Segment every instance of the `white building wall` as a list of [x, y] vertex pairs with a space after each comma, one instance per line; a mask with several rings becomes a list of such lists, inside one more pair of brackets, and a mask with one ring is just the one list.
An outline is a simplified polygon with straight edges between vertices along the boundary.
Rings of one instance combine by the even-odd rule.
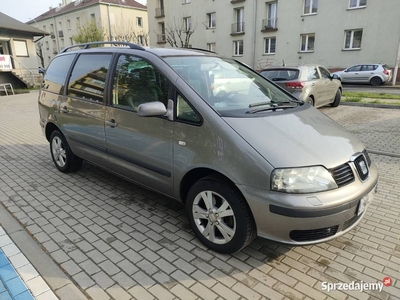
[[[244, 55], [236, 58], [257, 69], [270, 65], [281, 65], [284, 60], [286, 64], [295, 64], [318, 63], [332, 69], [346, 67], [353, 64], [366, 62], [373, 63], [382, 62], [394, 67], [400, 35], [400, 1], [396, 0], [379, 1], [375, 0], [368, 0], [365, 8], [349, 9], [349, 0], [319, 0], [317, 14], [303, 15], [304, 0], [277, 0], [277, 31], [262, 32], [262, 20], [267, 18], [267, 4], [274, 1], [260, 0], [233, 1], [225, 0], [193, 0], [187, 4], [182, 4], [183, 0], [164, 0], [165, 17], [155, 19], [155, 9], [161, 5], [159, 0], [148, 1], [149, 25], [152, 47], [169, 47], [168, 43], [158, 45], [156, 33], [160, 33], [158, 23], [163, 21], [166, 25], [175, 22], [182, 22], [183, 17], [191, 16], [195, 31], [190, 41], [191, 47], [207, 49], [207, 43], [216, 42], [216, 51], [224, 56], [233, 57], [233, 41], [243, 39], [244, 43]], [[344, 50], [344, 41], [345, 31], [351, 29], [363, 29], [362, 41], [360, 50]], [[231, 36], [231, 25], [236, 22], [234, 8], [244, 7], [245, 35]], [[300, 34], [315, 33], [315, 44], [314, 51], [305, 53], [300, 51]], [[276, 37], [276, 53], [264, 55], [264, 41], [265, 37]], [[216, 12], [216, 29], [208, 29], [203, 24], [207, 24], [207, 15], [211, 12]]]

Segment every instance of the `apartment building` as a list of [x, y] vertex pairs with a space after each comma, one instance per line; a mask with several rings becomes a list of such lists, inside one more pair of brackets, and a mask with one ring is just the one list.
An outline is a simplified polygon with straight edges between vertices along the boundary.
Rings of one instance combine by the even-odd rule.
[[40, 41], [42, 45], [44, 64], [45, 68], [54, 56], [64, 48], [74, 44], [73, 37], [78, 31], [83, 26], [88, 22], [94, 21], [103, 28], [105, 35], [105, 40], [125, 40], [144, 45], [148, 45], [149, 32], [147, 14], [147, 7], [133, 0], [78, 0], [71, 2], [71, 0], [63, 0], [60, 6], [53, 8], [32, 20], [27, 23], [51, 34]]
[[193, 31], [189, 44], [191, 47], [211, 50], [228, 57], [233, 57], [257, 69], [283, 64], [292, 65], [311, 63], [321, 64], [331, 69], [339, 69], [358, 63], [386, 63], [391, 67], [395, 66], [400, 34], [400, 1], [396, 0], [379, 1], [375, 0], [295, 0], [288, 1], [278, 0], [154, 0], [148, 2], [148, 11], [151, 46], [170, 47], [167, 41], [169, 28], [175, 29], [177, 24]]

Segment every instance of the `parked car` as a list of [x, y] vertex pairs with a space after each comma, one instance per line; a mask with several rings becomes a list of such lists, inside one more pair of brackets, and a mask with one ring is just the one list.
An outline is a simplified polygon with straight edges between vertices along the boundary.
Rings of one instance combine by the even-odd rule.
[[[237, 252], [250, 243], [257, 235], [281, 242], [300, 245], [327, 241], [346, 233], [359, 223], [375, 193], [378, 179], [377, 167], [370, 159], [364, 145], [353, 135], [310, 105], [296, 98], [242, 63], [207, 52], [197, 50], [143, 48], [134, 44], [109, 42], [114, 47], [106, 47], [106, 41], [68, 47], [54, 58], [45, 73], [38, 100], [41, 128], [50, 145], [50, 153], [57, 169], [65, 173], [77, 171], [85, 160], [133, 182], [185, 203], [189, 222], [196, 236], [210, 249], [223, 253]], [[222, 82], [228, 84], [229, 78], [240, 78], [241, 84], [222, 89]], [[220, 92], [215, 92], [216, 73]]]
[[342, 92], [342, 87], [340, 81], [328, 71], [325, 67], [317, 65], [302, 65], [304, 66], [292, 67], [271, 67], [263, 70], [259, 73], [280, 86], [285, 89], [297, 98], [310, 104], [316, 107], [324, 106], [329, 104], [333, 107], [337, 107], [340, 103]]
[[391, 71], [386, 64], [358, 64], [360, 65], [355, 65], [341, 71], [336, 72], [332, 73], [338, 76], [342, 83], [368, 83], [375, 86], [380, 85], [390, 80], [392, 75], [392, 71]]

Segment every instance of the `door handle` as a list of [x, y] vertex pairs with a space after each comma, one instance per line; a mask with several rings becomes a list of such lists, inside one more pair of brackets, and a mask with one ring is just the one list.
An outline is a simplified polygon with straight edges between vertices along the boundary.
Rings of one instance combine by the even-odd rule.
[[60, 108], [60, 113], [68, 113], [69, 111], [67, 107], [68, 106], [64, 106]]
[[315, 86], [315, 83], [312, 83], [312, 86]]
[[114, 119], [110, 119], [112, 120], [106, 121], [106, 124], [113, 128], [117, 127], [118, 125]]
[[355, 73], [355, 75], [358, 75], [358, 73]]

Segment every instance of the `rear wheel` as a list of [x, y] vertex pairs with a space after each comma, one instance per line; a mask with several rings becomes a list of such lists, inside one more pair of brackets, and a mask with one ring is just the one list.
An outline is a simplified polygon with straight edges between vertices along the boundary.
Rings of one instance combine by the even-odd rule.
[[313, 98], [309, 96], [306, 100], [305, 102], [311, 105], [312, 106], [314, 106], [314, 99]]
[[210, 249], [220, 253], [231, 253], [239, 251], [250, 243], [256, 237], [256, 227], [250, 210], [243, 196], [230, 183], [216, 177], [207, 177], [197, 181], [191, 188], [187, 196], [186, 207], [189, 221], [196, 235], [200, 240], [204, 244]]
[[335, 96], [333, 103], [331, 103], [332, 108], [333, 107], [335, 107], [339, 106], [341, 99], [341, 91], [342, 90], [338, 89]]
[[64, 173], [72, 172], [76, 171], [81, 167], [83, 160], [79, 157], [73, 154], [65, 138], [60, 131], [56, 130], [51, 133], [50, 139], [50, 148], [53, 161], [58, 170]]
[[370, 81], [370, 82], [373, 86], [377, 86], [382, 84], [382, 81], [380, 77], [373, 77]]

